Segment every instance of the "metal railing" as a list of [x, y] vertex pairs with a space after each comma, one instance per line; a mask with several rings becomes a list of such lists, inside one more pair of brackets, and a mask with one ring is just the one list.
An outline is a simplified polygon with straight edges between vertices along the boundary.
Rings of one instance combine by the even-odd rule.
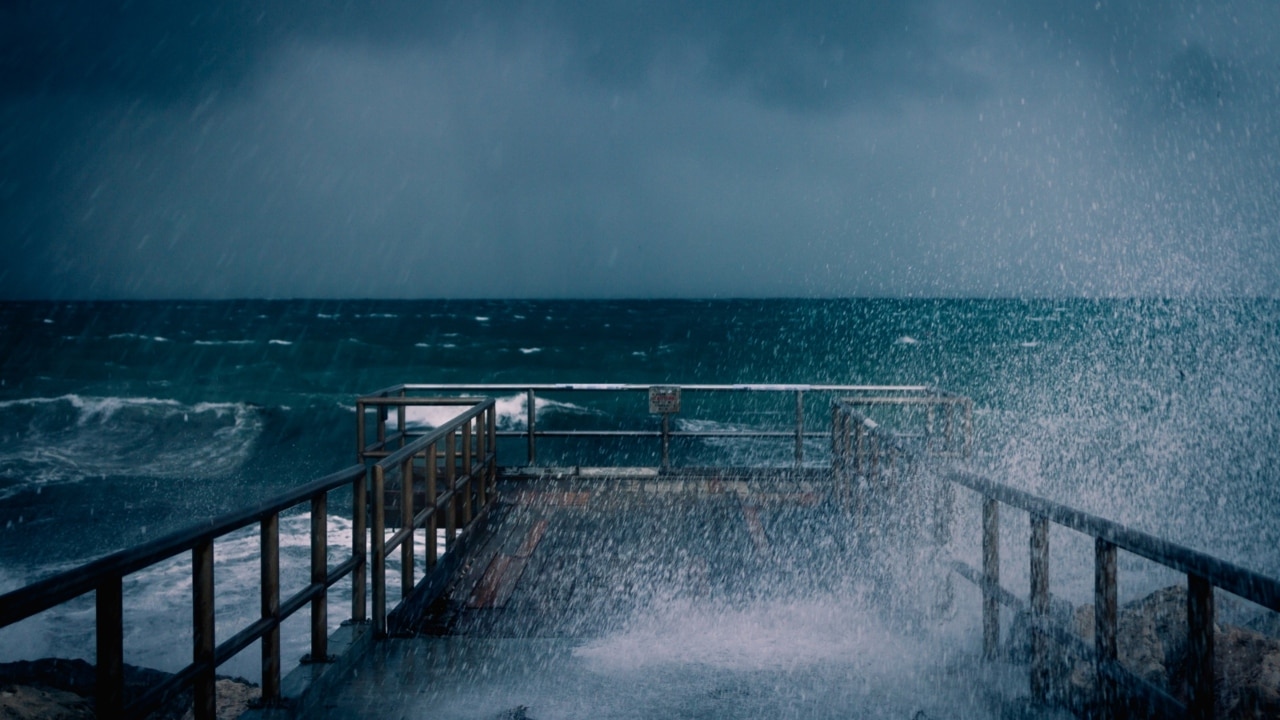
[[[216, 668], [257, 640], [261, 640], [262, 703], [270, 705], [281, 701], [281, 623], [305, 607], [310, 607], [310, 652], [301, 662], [328, 662], [328, 589], [346, 576], [352, 576], [351, 622], [366, 623], [366, 574], [368, 530], [372, 530], [374, 634], [379, 637], [387, 633], [386, 554], [398, 547], [402, 549], [402, 603], [415, 587], [413, 528], [428, 528], [426, 567], [436, 566], [435, 517], [445, 515], [449, 549], [459, 547], [493, 497], [495, 470], [493, 401], [436, 399], [435, 404], [468, 406], [449, 423], [383, 456], [372, 465], [356, 464], [260, 504], [110, 555], [0, 596], [0, 627], [5, 627], [95, 591], [96, 675], [95, 705], [98, 717], [144, 717], [187, 687], [193, 688], [195, 718], [205, 720], [215, 718]], [[185, 552], [191, 552], [193, 661], [156, 686], [126, 704], [124, 689], [124, 578]], [[214, 541], [257, 523], [260, 529], [260, 618], [222, 642], [216, 644], [214, 621]], [[310, 504], [310, 584], [285, 600], [280, 598], [280, 515], [294, 507]], [[328, 563], [328, 493], [351, 487], [353, 528], [351, 554], [331, 568]], [[403, 528], [386, 538], [384, 490], [388, 474], [401, 478]], [[413, 513], [412, 479], [417, 466], [426, 478], [428, 502], [421, 512]], [[444, 491], [437, 492], [436, 477], [444, 476]], [[366, 486], [372, 485], [373, 493], [366, 499]]]
[[[828, 429], [810, 430], [805, 423], [813, 423], [812, 416], [806, 416], [806, 399], [812, 396], [843, 397], [845, 402], [863, 406], [919, 406], [928, 412], [924, 433], [952, 450], [967, 452], [968, 440], [961, 448], [952, 437], [971, 438], [972, 408], [970, 400], [926, 385], [723, 384], [673, 384], [569, 383], [559, 384], [399, 384], [357, 399], [357, 416], [363, 419], [369, 409], [377, 410], [372, 426], [377, 441], [368, 444], [369, 429], [363, 420], [357, 425], [357, 450], [360, 457], [367, 458], [372, 447], [389, 447], [415, 435], [406, 425], [406, 409], [440, 393], [457, 395], [475, 392], [487, 397], [502, 394], [523, 396], [525, 407], [522, 429], [497, 429], [496, 438], [524, 438], [528, 449], [523, 460], [529, 466], [537, 465], [539, 438], [613, 438], [656, 439], [660, 443], [661, 467], [671, 467], [671, 443], [673, 439], [790, 439], [794, 444], [794, 465], [799, 466], [805, 462], [805, 440], [823, 439], [831, 435]], [[661, 428], [592, 430], [572, 429], [545, 430], [539, 427], [537, 399], [549, 395], [582, 394], [644, 397], [655, 390], [674, 390], [691, 397], [774, 394], [794, 397], [794, 418], [791, 429], [672, 430], [670, 413], [661, 413]], [[388, 433], [391, 407], [396, 409], [395, 432]]]
[[[1214, 662], [1214, 587], [1280, 613], [1280, 581], [1163, 539], [996, 482], [972, 472], [951, 468], [940, 471], [942, 481], [977, 492], [982, 498], [982, 571], [954, 559], [950, 568], [980, 588], [982, 596], [983, 658], [994, 659], [999, 655], [999, 605], [1030, 606], [1030, 689], [1033, 700], [1047, 702], [1051, 685], [1049, 656], [1051, 639], [1077, 656], [1094, 660], [1096, 709], [1105, 714], [1116, 712], [1129, 694], [1144, 703], [1141, 712], [1152, 716], [1211, 718], [1215, 713]], [[1188, 648], [1183, 675], [1187, 681], [1188, 700], [1185, 704], [1166, 691], [1123, 667], [1118, 658], [1117, 550], [1124, 550], [1186, 575], [1188, 587], [1187, 610]], [[1094, 640], [1092, 648], [1070, 630], [1050, 620], [1049, 535], [1050, 522], [1094, 538]], [[833, 405], [833, 461], [835, 473], [873, 479], [883, 472], [886, 457], [891, 468], [895, 455], [909, 452], [902, 438], [856, 412], [856, 403], [839, 401]], [[999, 540], [999, 508], [1002, 504], [1027, 512], [1030, 517], [1030, 586], [1028, 603], [1000, 585]], [[962, 440], [967, 448], [972, 439]]]

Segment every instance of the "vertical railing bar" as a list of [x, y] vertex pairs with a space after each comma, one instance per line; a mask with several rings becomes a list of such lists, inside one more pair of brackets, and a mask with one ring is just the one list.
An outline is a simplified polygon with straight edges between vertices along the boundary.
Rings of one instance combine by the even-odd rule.
[[999, 504], [996, 500], [984, 497], [982, 511], [982, 541], [983, 575], [982, 600], [983, 606], [983, 659], [994, 660], [998, 655], [1000, 631], [998, 590], [1000, 581], [999, 554]]
[[413, 457], [411, 456], [401, 464], [401, 528], [409, 529], [408, 534], [401, 546], [401, 599], [408, 597], [414, 585], [414, 534], [412, 527], [414, 518], [413, 487]]
[[378, 443], [378, 450], [385, 450], [386, 440], [386, 422], [388, 415], [388, 410], [386, 405], [377, 405], [376, 435]]
[[357, 451], [356, 462], [363, 462], [364, 459], [366, 430], [365, 425], [366, 420], [365, 405], [362, 401], [357, 400], [356, 411], [356, 437]]
[[461, 526], [464, 528], [469, 526], [472, 516], [473, 467], [472, 462], [473, 458], [472, 447], [472, 419], [468, 420], [462, 424], [461, 440], [463, 457], [462, 458], [463, 481], [462, 504], [462, 519]]
[[1187, 666], [1186, 670], [1188, 697], [1188, 713], [1191, 718], [1206, 720], [1215, 716], [1215, 695], [1213, 667], [1215, 650], [1214, 645], [1215, 606], [1212, 586], [1208, 580], [1194, 574], [1189, 574], [1187, 604], [1188, 641]]
[[193, 663], [202, 666], [193, 679], [194, 702], [193, 711], [196, 720], [216, 720], [216, 677], [214, 663], [215, 658], [214, 551], [212, 539], [204, 539], [192, 548], [193, 634]]
[[1106, 672], [1106, 666], [1115, 662], [1118, 657], [1117, 633], [1118, 624], [1117, 550], [1115, 545], [1101, 538], [1095, 538], [1095, 588], [1094, 592], [1096, 681], [1098, 707], [1106, 717], [1110, 717], [1114, 711], [1117, 698], [1117, 689], [1110, 673]]
[[670, 457], [669, 453], [670, 441], [670, 413], [663, 413], [661, 421], [661, 467], [667, 470], [670, 466]]
[[102, 579], [95, 591], [96, 660], [96, 696], [95, 703], [97, 718], [121, 717], [123, 709], [124, 669], [123, 650], [123, 601], [122, 576], [111, 575]]
[[1030, 550], [1030, 596], [1031, 614], [1030, 633], [1031, 667], [1030, 689], [1033, 701], [1042, 703], [1047, 701], [1049, 688], [1048, 665], [1049, 657], [1048, 637], [1045, 629], [1049, 613], [1049, 523], [1046, 517], [1032, 513], [1030, 520], [1031, 529]]
[[371, 534], [372, 546], [372, 586], [373, 620], [375, 637], [385, 637], [387, 629], [385, 546], [385, 479], [383, 466], [375, 464], [373, 468], [373, 480], [370, 494], [373, 505]]
[[476, 485], [477, 497], [478, 504], [482, 509], [487, 503], [488, 487], [487, 469], [488, 465], [487, 456], [487, 409], [475, 417], [476, 429], [475, 433], [476, 455], [480, 461], [480, 476]]
[[[311, 583], [325, 586], [327, 581], [327, 494], [322, 492], [311, 498]], [[328, 662], [327, 643], [327, 589], [311, 600], [311, 649], [310, 662]]]
[[796, 398], [796, 412], [795, 460], [797, 468], [803, 466], [804, 456], [804, 392], [798, 389], [795, 394]]
[[533, 389], [527, 389], [526, 394], [527, 406], [526, 419], [528, 434], [528, 464], [533, 467], [536, 463], [536, 406], [535, 393]]
[[437, 533], [439, 512], [437, 508], [437, 445], [433, 442], [426, 449], [426, 485], [425, 489], [426, 507], [431, 509], [428, 518], [426, 546], [426, 566], [428, 571], [434, 568], [437, 562]]
[[497, 417], [496, 404], [491, 404], [488, 413], [488, 420], [487, 424], [489, 436], [489, 445], [492, 449], [493, 456], [490, 462], [490, 466], [488, 470], [489, 475], [490, 493], [491, 497], [496, 494], [496, 481], [498, 461], [497, 457], [498, 449], [498, 445], [496, 432], [496, 423]]
[[[279, 569], [279, 513], [272, 513], [260, 522], [260, 602], [261, 618], [265, 620], [278, 619], [280, 598]], [[275, 704], [280, 698], [281, 680], [281, 644], [280, 627], [277, 625], [264, 634], [261, 641], [261, 669], [262, 681], [261, 698], [266, 705]]]
[[361, 473], [353, 480], [353, 509], [352, 557], [357, 558], [357, 565], [352, 574], [352, 621], [358, 623], [364, 622], [367, 617], [366, 603], [367, 553], [367, 483], [365, 474]]
[[454, 536], [457, 525], [457, 509], [458, 505], [456, 487], [456, 443], [455, 432], [451, 430], [446, 436], [445, 443], [445, 455], [446, 491], [449, 495], [448, 506], [446, 510], [446, 553], [453, 551], [455, 540]]

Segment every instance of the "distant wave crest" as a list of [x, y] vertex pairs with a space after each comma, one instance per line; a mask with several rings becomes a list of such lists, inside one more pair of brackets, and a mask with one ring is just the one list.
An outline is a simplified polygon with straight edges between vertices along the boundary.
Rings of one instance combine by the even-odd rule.
[[0, 499], [39, 486], [112, 476], [146, 477], [155, 479], [210, 478], [236, 471], [245, 462], [262, 431], [264, 419], [260, 408], [246, 403], [183, 403], [175, 400], [140, 397], [91, 397], [69, 394], [58, 397], [18, 399], [0, 402]]

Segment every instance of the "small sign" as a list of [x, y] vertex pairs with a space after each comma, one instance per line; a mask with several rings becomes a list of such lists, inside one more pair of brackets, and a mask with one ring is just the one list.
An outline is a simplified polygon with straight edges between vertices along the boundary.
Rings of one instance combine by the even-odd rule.
[[658, 414], [680, 413], [681, 395], [681, 389], [677, 387], [650, 387], [649, 392], [649, 412]]

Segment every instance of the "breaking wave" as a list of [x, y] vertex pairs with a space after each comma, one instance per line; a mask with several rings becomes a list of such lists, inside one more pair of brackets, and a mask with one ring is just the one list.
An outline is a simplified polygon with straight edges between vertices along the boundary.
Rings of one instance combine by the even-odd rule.
[[80, 481], [86, 478], [116, 476], [157, 479], [216, 477], [237, 470], [249, 456], [263, 428], [262, 408], [246, 403], [182, 403], [175, 400], [134, 397], [88, 397], [70, 394], [51, 398], [30, 398], [0, 402], [0, 500], [32, 487]]

